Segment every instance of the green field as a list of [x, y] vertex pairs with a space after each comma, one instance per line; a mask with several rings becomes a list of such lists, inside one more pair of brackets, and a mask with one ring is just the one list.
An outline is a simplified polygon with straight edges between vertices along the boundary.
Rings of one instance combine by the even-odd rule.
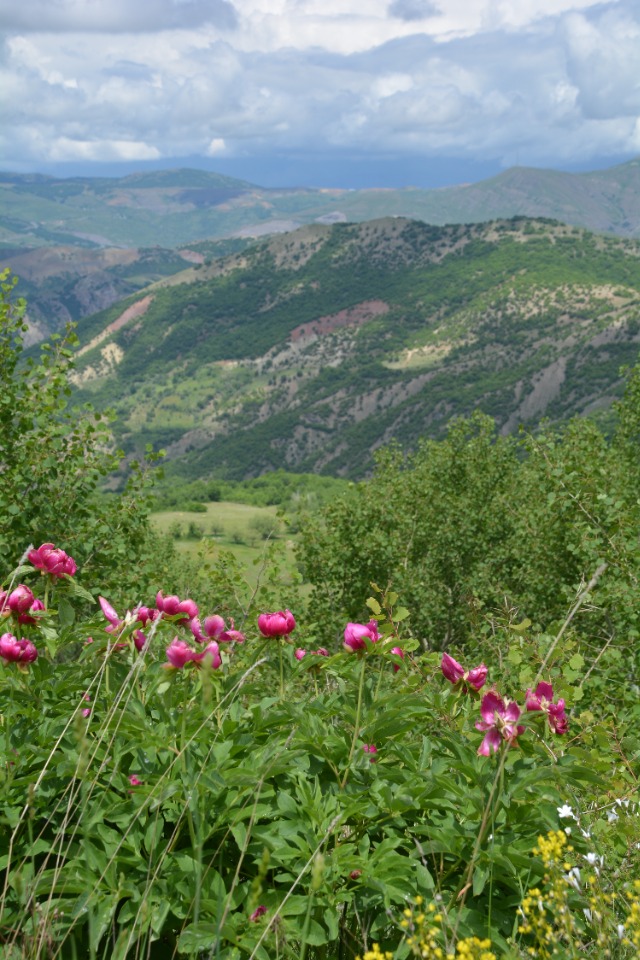
[[288, 535], [285, 522], [277, 516], [277, 506], [264, 507], [227, 501], [207, 503], [205, 512], [195, 512], [183, 510], [162, 511], [152, 514], [152, 523], [160, 533], [172, 536], [179, 551], [195, 558], [205, 543], [209, 551], [229, 550], [246, 569], [249, 582], [257, 576], [258, 562], [263, 554], [266, 541], [276, 539], [285, 541], [287, 561], [293, 571], [295, 565], [294, 548], [295, 537]]

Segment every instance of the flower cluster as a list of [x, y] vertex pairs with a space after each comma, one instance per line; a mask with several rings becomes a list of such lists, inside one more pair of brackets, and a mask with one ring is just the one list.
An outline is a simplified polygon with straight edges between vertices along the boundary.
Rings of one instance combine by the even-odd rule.
[[[134, 644], [139, 653], [148, 645], [148, 636], [142, 631], [150, 623], [170, 618], [176, 626], [188, 628], [197, 642], [207, 644], [201, 651], [175, 636], [166, 650], [167, 660], [164, 667], [182, 670], [189, 662], [198, 665], [208, 665], [213, 669], [219, 669], [222, 664], [219, 643], [243, 643], [245, 637], [233, 624], [227, 629], [224, 619], [218, 615], [207, 616], [201, 624], [197, 603], [190, 599], [182, 600], [174, 595], [165, 596], [160, 590], [156, 596], [156, 607], [141, 605], [121, 617], [104, 597], [98, 597], [103, 614], [108, 622], [105, 632], [117, 635], [120, 640], [128, 629], [134, 627], [132, 634]], [[126, 643], [117, 643], [115, 647], [126, 647]]]
[[27, 558], [33, 567], [52, 577], [74, 576], [77, 570], [77, 564], [64, 550], [57, 548], [51, 543], [44, 543], [39, 548], [28, 551]]
[[466, 670], [461, 664], [448, 654], [444, 653], [442, 657], [441, 668], [443, 674], [450, 683], [455, 686], [460, 685], [465, 692], [470, 688], [478, 692], [486, 682], [488, 670], [484, 663], [470, 670]]
[[412, 954], [424, 960], [496, 960], [496, 956], [491, 950], [491, 941], [474, 936], [459, 939], [455, 945], [455, 952], [446, 951], [442, 944], [443, 937], [442, 928], [443, 915], [438, 910], [435, 904], [431, 903], [424, 909], [422, 908], [423, 900], [422, 896], [417, 896], [414, 901], [415, 908], [405, 908], [400, 925], [405, 934], [405, 941]]
[[4, 659], [7, 663], [14, 663], [23, 664], [32, 662], [36, 660], [38, 655], [36, 647], [31, 641], [24, 638], [19, 640], [10, 633], [5, 633], [0, 638], [0, 658]]
[[[477, 751], [479, 755], [488, 756], [499, 749], [503, 741], [512, 744], [526, 729], [519, 721], [523, 710], [514, 702], [502, 697], [493, 688], [483, 696], [480, 709], [482, 719], [476, 722], [475, 727], [485, 735]], [[534, 692], [528, 688], [525, 699], [525, 707], [527, 711], [546, 713], [551, 730], [558, 735], [566, 734], [568, 727], [568, 720], [565, 713], [565, 701], [561, 698], [554, 704], [552, 685], [546, 682], [539, 682]], [[458, 686], [466, 692], [480, 690], [486, 683], [488, 671], [484, 663], [467, 671], [461, 664], [448, 654], [444, 652], [441, 662], [441, 671], [445, 678], [454, 686]]]

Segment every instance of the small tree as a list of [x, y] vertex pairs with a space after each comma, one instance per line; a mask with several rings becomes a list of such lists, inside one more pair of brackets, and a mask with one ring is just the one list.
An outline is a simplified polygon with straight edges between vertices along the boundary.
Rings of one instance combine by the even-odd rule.
[[68, 406], [71, 389], [68, 378], [73, 366], [73, 348], [79, 343], [71, 325], [42, 346], [39, 359], [23, 358], [26, 301], [12, 297], [17, 280], [6, 270], [0, 274], [0, 518], [0, 578], [5, 578], [17, 558], [31, 546], [51, 541], [69, 551], [84, 569], [83, 583], [117, 592], [120, 585], [136, 583], [148, 581], [160, 563], [169, 559], [166, 545], [161, 551], [147, 521], [150, 507], [148, 472], [133, 462], [129, 481], [121, 495], [107, 496], [99, 490], [103, 479], [117, 467], [121, 456], [113, 447], [108, 414], [97, 413], [87, 404], [81, 411]]

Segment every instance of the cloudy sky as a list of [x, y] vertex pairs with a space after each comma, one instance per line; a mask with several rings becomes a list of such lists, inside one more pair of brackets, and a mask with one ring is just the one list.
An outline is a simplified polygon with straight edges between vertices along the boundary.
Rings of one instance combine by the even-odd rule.
[[191, 165], [233, 173], [266, 185], [436, 185], [477, 179], [515, 164], [584, 170], [608, 165], [640, 154], [640, 0], [595, 3], [590, 0], [0, 0], [0, 92], [1, 102], [0, 163], [4, 169], [116, 175], [145, 167]]

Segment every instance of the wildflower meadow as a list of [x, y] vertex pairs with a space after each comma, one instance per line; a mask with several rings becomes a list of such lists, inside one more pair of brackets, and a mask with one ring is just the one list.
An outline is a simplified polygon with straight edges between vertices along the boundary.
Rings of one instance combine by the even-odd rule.
[[[267, 544], [257, 583], [250, 587], [231, 558], [201, 558], [192, 568], [150, 531], [144, 469], [118, 495], [105, 496], [99, 488], [115, 457], [92, 411], [67, 412], [64, 374], [71, 359], [64, 343], [38, 363], [12, 366], [1, 403], [0, 495], [3, 578], [0, 596], [0, 772], [2, 783], [0, 859], [0, 955], [8, 960], [193, 957], [226, 960], [392, 960], [410, 957], [485, 960], [634, 958], [640, 956], [640, 698], [636, 633], [631, 622], [606, 636], [595, 626], [610, 615], [600, 596], [618, 597], [617, 618], [637, 581], [637, 493], [614, 507], [621, 531], [597, 529], [618, 553], [618, 569], [604, 553], [564, 597], [564, 613], [543, 623], [517, 607], [473, 604], [465, 640], [445, 642], [421, 628], [428, 611], [412, 609], [396, 588], [370, 581], [356, 617], [330, 621], [319, 603], [282, 569], [276, 545]], [[19, 354], [22, 318], [6, 276], [1, 347], [7, 358]]]

